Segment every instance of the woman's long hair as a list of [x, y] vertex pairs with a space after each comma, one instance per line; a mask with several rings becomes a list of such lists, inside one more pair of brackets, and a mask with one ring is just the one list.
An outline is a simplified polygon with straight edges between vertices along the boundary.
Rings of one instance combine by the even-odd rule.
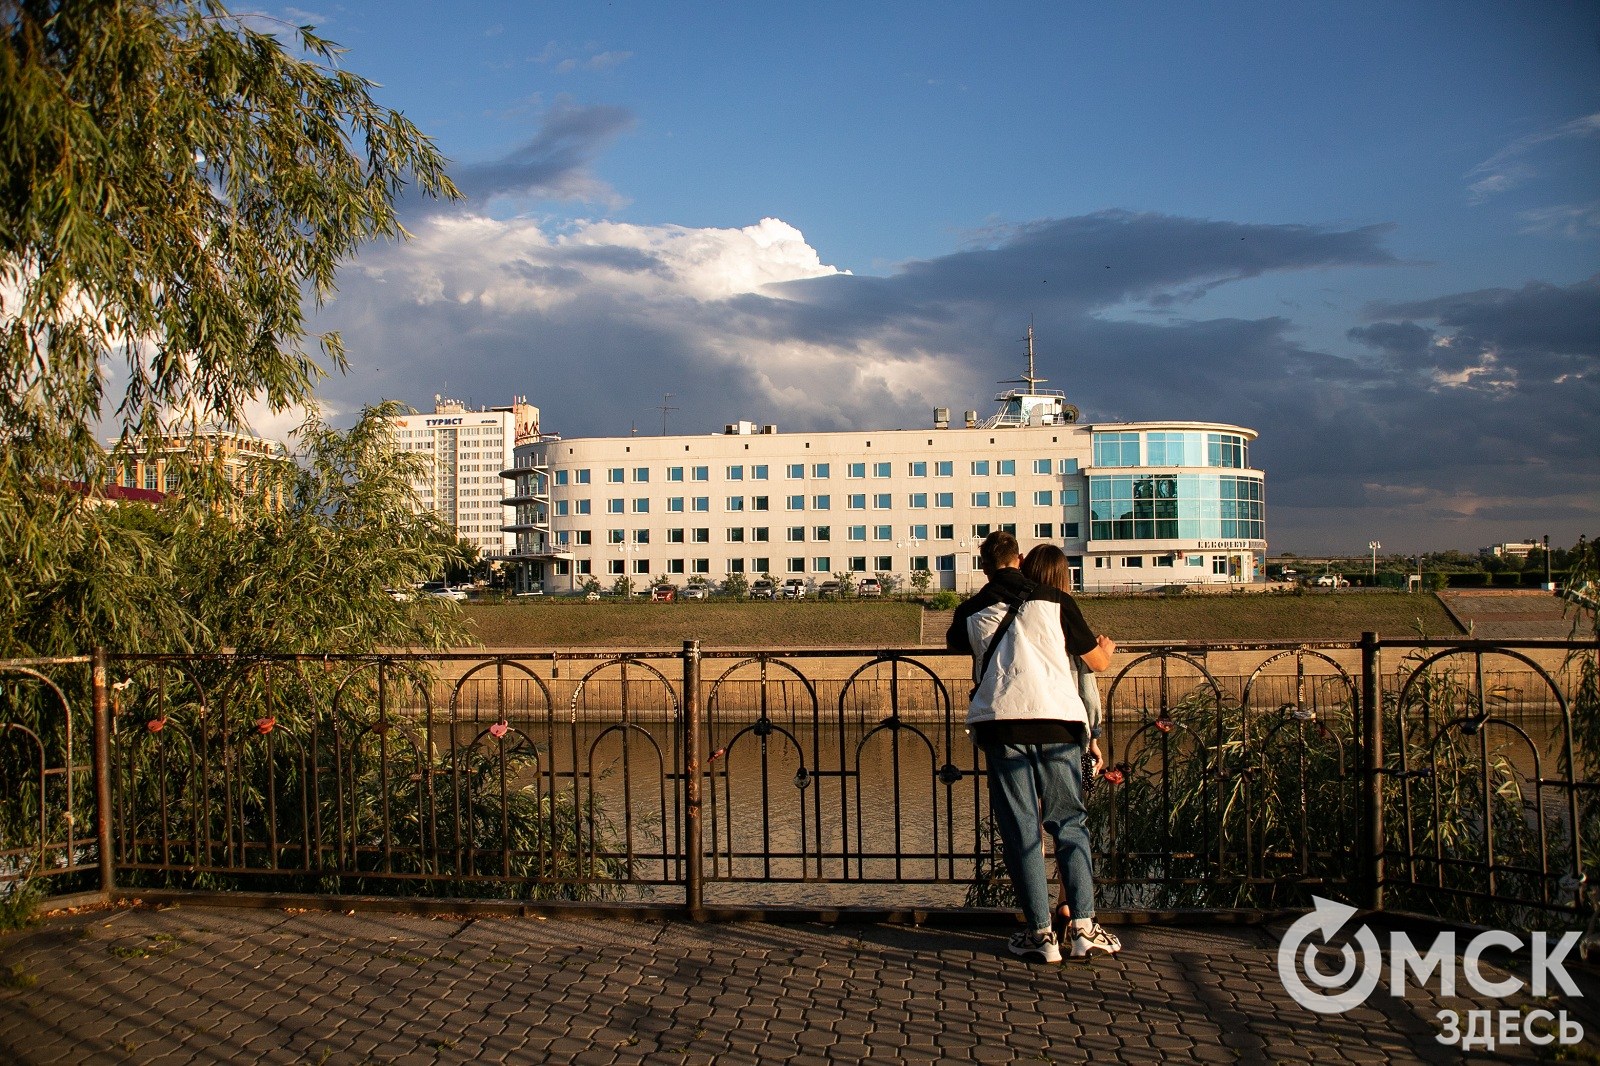
[[1025, 576], [1037, 583], [1068, 592], [1072, 591], [1071, 568], [1066, 555], [1061, 548], [1053, 544], [1041, 543], [1029, 551], [1023, 561], [1021, 568]]

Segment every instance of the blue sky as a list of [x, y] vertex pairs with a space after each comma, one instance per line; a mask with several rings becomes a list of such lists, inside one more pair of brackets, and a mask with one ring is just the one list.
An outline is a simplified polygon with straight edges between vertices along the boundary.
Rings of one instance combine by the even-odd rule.
[[924, 426], [934, 406], [990, 408], [996, 380], [1016, 376], [1029, 319], [1037, 328], [1040, 369], [1090, 420], [1204, 419], [1260, 430], [1252, 459], [1267, 472], [1271, 550], [1360, 553], [1375, 536], [1395, 551], [1473, 547], [1547, 532], [1560, 544], [1600, 530], [1600, 3], [820, 3], [348, 3], [271, 11], [346, 46], [345, 67], [382, 84], [375, 94], [435, 138], [468, 198], [456, 204], [407, 203], [410, 243], [370, 247], [349, 265], [317, 326], [344, 332], [353, 369], [321, 390], [336, 419], [383, 397], [428, 407], [437, 391], [485, 405], [525, 393], [564, 436], [660, 431], [662, 394], [671, 393], [673, 432], [709, 432], [742, 417], [787, 429]]

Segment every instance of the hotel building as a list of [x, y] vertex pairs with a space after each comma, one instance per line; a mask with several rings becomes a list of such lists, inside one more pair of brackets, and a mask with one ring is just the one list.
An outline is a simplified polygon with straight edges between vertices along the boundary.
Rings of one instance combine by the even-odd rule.
[[930, 589], [974, 590], [983, 584], [977, 549], [990, 530], [1009, 529], [1026, 549], [1039, 542], [1056, 542], [1069, 555], [1079, 588], [1106, 591], [1180, 584], [1233, 584], [1260, 580], [1265, 555], [1264, 474], [1249, 465], [1250, 428], [1201, 422], [1082, 423], [1060, 392], [1037, 390], [1031, 362], [1025, 388], [1003, 394], [999, 413], [981, 422], [973, 410], [953, 429], [946, 410], [936, 410], [933, 429], [779, 433], [777, 426], [740, 422], [712, 435], [570, 439], [543, 437], [518, 446], [508, 469], [511, 551], [518, 591], [558, 592], [582, 586], [591, 576], [607, 587], [623, 575], [637, 588], [660, 576], [680, 585], [697, 576], [715, 585], [731, 574], [801, 577], [815, 584], [840, 572], [894, 575], [904, 584], [919, 570], [930, 573]]
[[[152, 502], [181, 491], [185, 469], [206, 465], [213, 466], [230, 484], [247, 493], [255, 490], [253, 465], [262, 462], [291, 463], [292, 459], [284, 445], [277, 441], [242, 433], [206, 428], [193, 433], [166, 437], [154, 455], [148, 455], [115, 441], [109, 443], [110, 488], [125, 490], [114, 494], [108, 494], [108, 498]], [[280, 487], [270, 482], [260, 506], [278, 512], [285, 504]]]
[[427, 472], [412, 484], [423, 507], [436, 513], [464, 540], [477, 545], [484, 558], [501, 558], [514, 551], [518, 539], [507, 528], [516, 513], [503, 503], [500, 472], [512, 464], [515, 446], [539, 439], [539, 410], [517, 396], [509, 406], [470, 409], [458, 401], [436, 396], [434, 412], [398, 416], [392, 420], [399, 450], [424, 456], [429, 462]]

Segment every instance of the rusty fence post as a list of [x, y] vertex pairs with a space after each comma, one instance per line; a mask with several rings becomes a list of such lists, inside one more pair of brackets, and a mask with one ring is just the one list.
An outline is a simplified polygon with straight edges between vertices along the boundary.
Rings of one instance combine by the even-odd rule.
[[110, 738], [111, 729], [107, 658], [105, 647], [98, 645], [92, 651], [91, 670], [94, 803], [95, 810], [100, 889], [107, 902], [116, 885], [112, 849], [112, 799], [111, 795]]
[[685, 862], [685, 906], [691, 920], [702, 922], [705, 918], [703, 895], [703, 838], [701, 778], [703, 755], [702, 705], [700, 687], [701, 655], [699, 641], [687, 640], [683, 642], [683, 724], [685, 829], [684, 836]]
[[1365, 895], [1364, 904], [1373, 910], [1383, 910], [1385, 869], [1384, 776], [1384, 743], [1382, 705], [1380, 644], [1376, 632], [1363, 632], [1360, 643], [1362, 680], [1362, 829], [1361, 852]]

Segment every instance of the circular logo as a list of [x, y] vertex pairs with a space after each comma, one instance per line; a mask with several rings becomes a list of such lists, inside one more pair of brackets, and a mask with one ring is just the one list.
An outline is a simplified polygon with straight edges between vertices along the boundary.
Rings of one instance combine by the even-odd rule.
[[1382, 973], [1382, 953], [1376, 936], [1365, 924], [1356, 929], [1353, 935], [1361, 950], [1359, 961], [1354, 946], [1346, 942], [1337, 952], [1342, 960], [1336, 972], [1324, 973], [1317, 963], [1319, 945], [1306, 942], [1314, 933], [1319, 933], [1324, 946], [1356, 912], [1356, 908], [1314, 896], [1314, 909], [1291, 924], [1279, 946], [1277, 963], [1280, 979], [1293, 999], [1308, 1010], [1321, 1014], [1339, 1014], [1361, 1004], [1377, 985]]

